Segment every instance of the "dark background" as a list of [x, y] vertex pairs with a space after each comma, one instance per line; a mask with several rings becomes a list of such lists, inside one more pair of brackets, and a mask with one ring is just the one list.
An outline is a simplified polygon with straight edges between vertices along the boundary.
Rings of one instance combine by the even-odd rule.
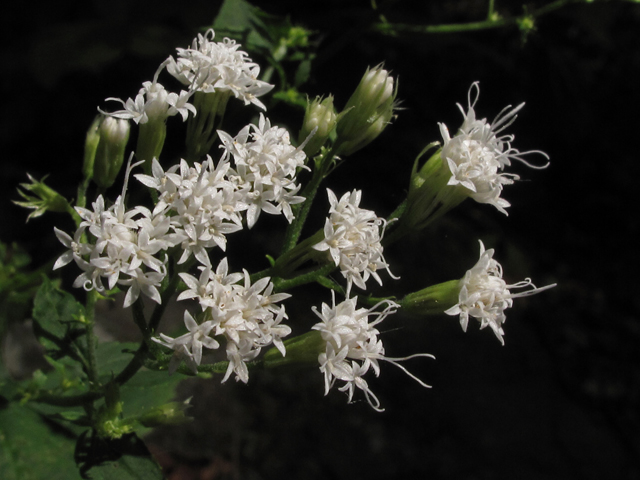
[[[425, 144], [439, 139], [437, 121], [455, 130], [462, 118], [454, 103], [466, 104], [468, 85], [479, 79], [482, 91], [475, 111], [489, 120], [507, 104], [528, 103], [508, 133], [514, 133], [519, 150], [540, 149], [551, 155], [551, 166], [541, 172], [514, 165], [522, 180], [503, 192], [512, 205], [506, 218], [492, 207], [468, 201], [427, 232], [385, 252], [402, 293], [460, 276], [476, 261], [479, 238], [495, 250], [509, 284], [531, 276], [538, 286], [557, 282], [559, 287], [537, 296], [516, 301], [505, 326], [505, 347], [473, 321], [465, 335], [454, 318], [412, 319], [398, 315], [385, 321], [383, 338], [390, 357], [429, 351], [437, 360], [412, 360], [406, 366], [434, 388], [427, 392], [391, 365], [383, 365], [382, 376], [369, 382], [388, 411], [377, 415], [363, 400], [350, 406], [338, 391], [323, 397], [322, 377], [315, 368], [253, 375], [248, 386], [200, 381], [186, 381], [180, 392], [193, 398], [195, 423], [185, 428], [155, 432], [149, 441], [175, 478], [382, 478], [504, 479], [525, 478], [640, 479], [639, 456], [640, 351], [638, 217], [633, 200], [640, 171], [638, 152], [640, 53], [640, 5], [618, 2], [570, 6], [541, 19], [524, 44], [517, 28], [446, 35], [386, 37], [366, 29], [375, 16], [367, 2], [296, 2], [282, 1], [259, 4], [268, 12], [285, 16], [315, 32], [319, 47], [310, 82], [302, 88], [312, 96], [332, 92], [341, 108], [367, 67], [382, 62], [399, 77], [403, 111], [377, 142], [348, 160], [328, 182], [337, 194], [355, 188], [364, 189], [363, 206], [386, 216], [404, 196], [412, 161]], [[24, 223], [27, 212], [10, 203], [26, 171], [38, 178], [50, 173], [48, 183], [69, 198], [74, 198], [86, 129], [106, 97], [132, 97], [176, 46], [187, 46], [199, 28], [213, 20], [221, 2], [182, 2], [179, 7], [118, 0], [107, 2], [52, 2], [9, 9], [2, 17], [2, 114], [0, 122], [2, 208], [0, 241], [23, 243], [38, 266], [63, 252], [52, 231], [54, 225], [71, 231], [69, 220], [53, 214]], [[438, 24], [482, 19], [487, 1], [405, 2], [380, 3], [389, 20], [420, 24]], [[260, 257], [249, 253], [255, 239], [276, 245], [283, 223], [268, 219], [263, 230], [230, 243], [231, 266], [261, 268]], [[293, 323], [303, 326], [315, 321], [307, 308], [330, 300], [324, 292], [302, 289], [297, 295], [304, 307], [287, 306]], [[281, 103], [268, 109], [270, 118], [296, 131], [302, 112]], [[518, 2], [496, 2], [498, 11], [519, 13]], [[236, 109], [238, 126], [248, 122], [253, 111]], [[327, 203], [318, 201], [317, 228]], [[181, 129], [173, 118], [169, 129]]]

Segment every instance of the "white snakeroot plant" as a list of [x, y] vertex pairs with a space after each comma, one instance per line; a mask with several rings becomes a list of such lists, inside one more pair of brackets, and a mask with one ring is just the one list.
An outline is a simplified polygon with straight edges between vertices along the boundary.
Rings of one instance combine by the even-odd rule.
[[[201, 273], [198, 278], [183, 272], [180, 276], [188, 288], [179, 295], [178, 300], [197, 299], [202, 311], [200, 325], [189, 315], [185, 314], [185, 323], [190, 333], [174, 339], [163, 334], [155, 341], [175, 351], [172, 361], [174, 370], [183, 358], [192, 370], [196, 371], [201, 362], [203, 346], [210, 349], [216, 349], [220, 346], [214, 337], [225, 336], [226, 352], [229, 363], [223, 383], [235, 372], [236, 379], [247, 383], [250, 374], [245, 362], [253, 360], [258, 356], [262, 348], [274, 345], [284, 357], [286, 353], [282, 338], [290, 334], [290, 327], [281, 323], [287, 318], [284, 306], [275, 304], [290, 297], [287, 293], [273, 294], [273, 285], [268, 277], [263, 278], [252, 284], [247, 271], [229, 274], [227, 258], [223, 258], [214, 272], [208, 267], [200, 266]], [[244, 285], [237, 283], [244, 278]]]
[[[504, 332], [502, 326], [506, 320], [505, 310], [513, 306], [513, 299], [532, 295], [556, 286], [554, 283], [538, 289], [529, 278], [511, 285], [507, 284], [502, 278], [503, 274], [502, 266], [493, 258], [494, 249], [485, 250], [483, 243], [480, 240], [480, 256], [478, 262], [462, 277], [458, 303], [444, 312], [453, 316], [459, 315], [462, 328], [466, 332], [470, 315], [480, 321], [480, 329], [490, 327], [500, 342], [504, 345]], [[530, 290], [513, 293], [509, 290], [526, 288], [531, 286]]]
[[[451, 137], [448, 128], [443, 123], [439, 124], [443, 142], [441, 155], [451, 171], [451, 177], [448, 182], [449, 185], [461, 185], [470, 191], [469, 196], [478, 202], [494, 205], [502, 213], [507, 214], [505, 209], [510, 206], [509, 202], [500, 197], [504, 185], [512, 184], [519, 179], [519, 175], [503, 172], [504, 168], [511, 165], [511, 160], [517, 160], [532, 168], [539, 169], [545, 168], [549, 165], [535, 166], [522, 159], [524, 155], [535, 153], [548, 157], [544, 152], [538, 151], [520, 152], [510, 144], [514, 139], [514, 135], [499, 135], [514, 122], [524, 103], [512, 108], [508, 105], [498, 114], [492, 123], [488, 123], [486, 119], [477, 119], [474, 108], [479, 96], [479, 82], [473, 82], [468, 93], [468, 108], [466, 112], [460, 104], [457, 104], [465, 119], [457, 134]], [[476, 94], [472, 100], [474, 90]]]
[[231, 93], [247, 105], [251, 103], [266, 111], [265, 106], [258, 98], [271, 90], [274, 86], [258, 79], [260, 72], [259, 65], [251, 61], [246, 52], [239, 50], [240, 45], [228, 38], [224, 38], [222, 42], [214, 42], [215, 33], [213, 29], [209, 29], [204, 35], [200, 34], [194, 39], [190, 48], [177, 48], [177, 61], [172, 57], [167, 58], [167, 71], [182, 83], [191, 89], [205, 93], [224, 92]]
[[[389, 300], [383, 301], [369, 309], [356, 307], [357, 297], [349, 298], [336, 305], [334, 293], [332, 291], [332, 306], [323, 303], [320, 311], [315, 307], [311, 308], [321, 321], [311, 328], [320, 332], [326, 344], [326, 350], [319, 354], [320, 371], [324, 374], [326, 396], [337, 379], [346, 383], [338, 389], [347, 393], [350, 403], [356, 388], [363, 391], [368, 402], [376, 411], [383, 411], [379, 400], [369, 387], [363, 376], [371, 369], [378, 377], [380, 373], [379, 361], [383, 360], [397, 366], [424, 387], [431, 388], [397, 362], [417, 357], [435, 358], [429, 354], [416, 354], [401, 358], [386, 357], [383, 343], [378, 337], [379, 332], [375, 327], [389, 315], [395, 313], [399, 305]], [[377, 307], [387, 304], [381, 311], [376, 311]], [[374, 317], [371, 322], [368, 317]]]
[[388, 263], [384, 259], [381, 241], [386, 225], [386, 220], [376, 216], [375, 212], [358, 207], [362, 196], [361, 190], [355, 190], [350, 193], [346, 193], [338, 200], [333, 191], [327, 189], [330, 204], [329, 217], [325, 220], [324, 233], [324, 239], [312, 247], [319, 251], [328, 251], [333, 261], [347, 281], [347, 298], [353, 283], [363, 290], [367, 288], [365, 283], [371, 276], [382, 286], [382, 281], [377, 271], [383, 267], [393, 279], [398, 279], [390, 272]]

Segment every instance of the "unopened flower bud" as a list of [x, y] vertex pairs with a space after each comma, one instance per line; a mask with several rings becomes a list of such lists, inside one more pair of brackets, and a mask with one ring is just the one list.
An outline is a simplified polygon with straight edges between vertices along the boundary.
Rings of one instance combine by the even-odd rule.
[[100, 139], [96, 153], [93, 170], [93, 180], [100, 188], [108, 188], [114, 183], [123, 163], [124, 159], [126, 145], [129, 137], [130, 128], [128, 120], [119, 119], [112, 117], [105, 117], [102, 121], [99, 128]]
[[88, 130], [86, 136], [84, 153], [83, 176], [86, 179], [91, 179], [93, 175], [94, 162], [100, 138], [99, 128], [102, 117], [103, 116], [97, 115]]
[[344, 117], [339, 120], [337, 128], [338, 142], [337, 154], [349, 155], [362, 148], [375, 139], [392, 119], [394, 114], [395, 100], [397, 93], [397, 86], [389, 72], [378, 65], [373, 69], [368, 69], [355, 91], [347, 103], [342, 113]]
[[302, 143], [311, 133], [316, 128], [316, 132], [303, 149], [307, 156], [311, 157], [320, 150], [336, 126], [337, 117], [333, 103], [333, 96], [330, 95], [324, 99], [318, 97], [312, 102], [308, 104], [305, 114], [302, 127], [299, 134], [299, 143]]

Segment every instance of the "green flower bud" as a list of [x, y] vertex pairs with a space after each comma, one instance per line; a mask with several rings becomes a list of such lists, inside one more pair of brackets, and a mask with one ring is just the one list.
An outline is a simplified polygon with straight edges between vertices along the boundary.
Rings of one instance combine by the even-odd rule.
[[322, 337], [320, 332], [314, 330], [302, 335], [288, 339], [284, 343], [286, 351], [284, 358], [282, 354], [275, 346], [266, 352], [263, 358], [263, 362], [264, 368], [269, 368], [306, 363], [317, 363], [319, 354], [325, 352], [326, 348], [326, 342]]
[[84, 153], [83, 176], [86, 179], [91, 179], [93, 176], [94, 162], [98, 145], [100, 140], [100, 136], [99, 127], [103, 116], [97, 115], [88, 130], [86, 136]]
[[338, 144], [337, 153], [347, 156], [369, 144], [381, 133], [393, 117], [396, 104], [395, 99], [397, 95], [397, 85], [387, 71], [379, 65], [373, 69], [367, 69], [360, 83], [346, 105], [342, 113], [344, 117], [340, 119], [337, 126]]
[[333, 103], [333, 96], [329, 95], [324, 101], [321, 97], [317, 97], [312, 103], [308, 102], [302, 127], [299, 134], [298, 140], [300, 144], [306, 140], [316, 127], [316, 132], [309, 140], [303, 149], [307, 156], [311, 157], [319, 151], [329, 137], [336, 125], [337, 121], [337, 117]]
[[58, 212], [72, 211], [68, 201], [57, 192], [44, 183], [44, 177], [40, 182], [30, 175], [27, 175], [31, 183], [19, 184], [26, 192], [18, 189], [18, 193], [27, 201], [14, 201], [16, 205], [35, 210], [28, 216], [27, 221], [33, 218], [39, 217], [47, 211]]
[[407, 295], [399, 302], [404, 312], [417, 315], [428, 315], [441, 314], [458, 303], [460, 290], [462, 286], [461, 280], [452, 280], [446, 282], [431, 286], [416, 292]]
[[111, 117], [104, 117], [99, 128], [100, 140], [97, 149], [93, 169], [93, 181], [100, 187], [105, 189], [111, 186], [115, 181], [124, 161], [125, 149], [129, 138], [130, 126], [128, 121]]

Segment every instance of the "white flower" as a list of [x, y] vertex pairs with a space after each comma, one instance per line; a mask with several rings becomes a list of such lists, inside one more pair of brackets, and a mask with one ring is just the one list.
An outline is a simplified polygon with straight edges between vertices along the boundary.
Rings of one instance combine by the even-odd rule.
[[[474, 82], [468, 92], [468, 109], [467, 113], [459, 103], [458, 105], [465, 119], [456, 136], [451, 137], [447, 128], [443, 123], [439, 124], [444, 143], [441, 154], [451, 172], [451, 177], [448, 182], [449, 185], [461, 185], [470, 191], [469, 196], [478, 202], [492, 204], [502, 213], [507, 214], [506, 209], [510, 204], [500, 196], [503, 186], [510, 184], [519, 179], [519, 175], [503, 173], [505, 166], [509, 166], [511, 160], [517, 160], [532, 168], [539, 169], [546, 168], [549, 164], [535, 166], [524, 160], [523, 156], [532, 153], [538, 153], [548, 158], [544, 152], [536, 151], [520, 152], [511, 146], [514, 135], [498, 135], [515, 121], [517, 112], [523, 107], [523, 103], [512, 109], [509, 105], [499, 113], [491, 124], [485, 119], [477, 119], [474, 108], [479, 96], [479, 84]], [[471, 95], [475, 88], [475, 97], [472, 102]]]
[[[480, 257], [476, 265], [466, 272], [462, 279], [458, 303], [444, 312], [449, 315], [460, 315], [461, 328], [466, 332], [469, 316], [476, 318], [480, 321], [480, 329], [489, 326], [504, 346], [504, 341], [503, 337], [504, 333], [502, 326], [506, 319], [505, 310], [513, 305], [514, 298], [532, 295], [556, 286], [556, 284], [549, 285], [538, 289], [529, 278], [517, 283], [508, 286], [502, 278], [503, 274], [502, 267], [497, 261], [493, 259], [494, 249], [485, 250], [483, 243], [480, 240]], [[532, 289], [512, 294], [509, 289], [516, 289], [532, 287]]]
[[330, 205], [329, 216], [326, 220], [324, 228], [325, 239], [312, 247], [320, 251], [328, 251], [335, 264], [347, 280], [347, 297], [354, 282], [360, 289], [366, 289], [365, 283], [371, 275], [382, 286], [382, 281], [376, 270], [385, 268], [392, 278], [397, 279], [391, 273], [383, 255], [383, 249], [381, 242], [386, 222], [383, 218], [377, 217], [373, 211], [359, 208], [362, 192], [358, 190], [343, 195], [339, 201], [331, 190], [327, 189]]
[[193, 254], [202, 265], [211, 266], [207, 250], [217, 246], [224, 251], [226, 247], [226, 235], [243, 229], [240, 213], [248, 208], [244, 200], [244, 194], [228, 179], [229, 163], [223, 159], [215, 166], [210, 156], [206, 161], [201, 164], [196, 162], [192, 168], [183, 160], [165, 172], [155, 158], [152, 162], [152, 176], [139, 174], [135, 177], [143, 184], [158, 191], [158, 201], [153, 214], [170, 213], [170, 224], [180, 238], [183, 254], [177, 263], [182, 264]]
[[[258, 356], [262, 348], [273, 345], [285, 356], [286, 352], [282, 339], [291, 333], [290, 327], [282, 323], [287, 317], [284, 306], [275, 304], [291, 296], [285, 293], [273, 293], [273, 285], [268, 277], [260, 279], [252, 285], [248, 272], [228, 274], [228, 261], [224, 258], [213, 273], [210, 267], [200, 266], [201, 273], [198, 278], [182, 272], [180, 276], [188, 288], [179, 295], [178, 300], [195, 299], [199, 302], [202, 312], [203, 325], [207, 324], [207, 333], [213, 337], [224, 336], [226, 341], [226, 352], [229, 366], [222, 380], [223, 383], [234, 373], [237, 380], [247, 383], [249, 370], [246, 364]], [[174, 349], [174, 343], [161, 336], [164, 345]], [[193, 360], [184, 355], [175, 361], [185, 359], [188, 363]], [[199, 365], [199, 359], [194, 357], [195, 366]], [[244, 278], [244, 285], [237, 283]]]
[[[166, 267], [167, 257], [163, 252], [183, 241], [184, 235], [172, 232], [169, 218], [162, 212], [154, 214], [144, 207], [136, 207], [127, 211], [124, 203], [127, 187], [126, 179], [122, 193], [110, 207], [106, 208], [104, 198], [100, 195], [92, 205], [93, 210], [77, 207], [76, 209], [82, 220], [73, 238], [60, 230], [55, 229], [57, 237], [69, 250], [56, 261], [54, 269], [60, 268], [73, 260], [84, 271], [75, 280], [74, 287], [82, 287], [86, 290], [95, 290], [102, 292], [106, 289], [102, 279], [107, 278], [107, 288], [112, 289], [119, 285], [129, 287], [124, 302], [125, 309], [137, 300], [141, 292], [158, 303], [162, 302], [158, 288], [167, 274]], [[125, 177], [127, 180], [132, 168], [140, 163], [132, 165], [129, 161]], [[87, 243], [82, 242], [83, 233], [88, 232], [89, 239]]]
[[223, 159], [233, 158], [234, 168], [229, 170], [228, 177], [243, 194], [243, 200], [247, 205], [247, 226], [252, 229], [262, 211], [271, 214], [283, 214], [290, 223], [293, 219], [291, 205], [303, 202], [305, 198], [296, 195], [301, 186], [295, 183], [298, 169], [305, 168], [306, 155], [303, 150], [304, 144], [297, 148], [291, 145], [289, 133], [286, 129], [271, 125], [270, 121], [261, 114], [258, 126], [251, 124], [244, 127], [235, 138], [222, 131], [218, 131], [224, 151]]
[[120, 102], [125, 109], [113, 112], [106, 112], [98, 108], [102, 114], [121, 119], [132, 120], [137, 124], [145, 124], [151, 120], [160, 121], [179, 113], [185, 122], [190, 111], [195, 116], [197, 112], [194, 106], [188, 103], [193, 91], [181, 91], [179, 94], [167, 92], [163, 86], [157, 82], [159, 74], [166, 65], [166, 61], [157, 69], [152, 82], [144, 82], [142, 87], [134, 100], [130, 98], [125, 101], [112, 97], [107, 98], [106, 101], [115, 101]]
[[218, 349], [219, 344], [215, 339], [210, 337], [209, 335], [215, 325], [213, 321], [206, 321], [199, 325], [197, 323], [188, 311], [184, 311], [184, 322], [189, 332], [177, 338], [172, 338], [164, 334], [160, 334], [159, 338], [153, 338], [154, 341], [175, 351], [169, 369], [170, 373], [174, 372], [182, 359], [187, 360], [187, 364], [195, 374], [197, 372], [197, 367], [201, 364], [203, 347], [211, 349]]
[[207, 93], [211, 93], [220, 91], [232, 93], [235, 97], [241, 99], [246, 104], [252, 103], [265, 110], [265, 106], [256, 98], [272, 90], [273, 86], [258, 79], [260, 72], [260, 67], [251, 61], [246, 52], [239, 50], [240, 45], [236, 44], [234, 40], [225, 37], [222, 42], [213, 42], [215, 34], [213, 29], [209, 29], [204, 35], [199, 34], [193, 41], [191, 47], [186, 49], [178, 48], [178, 61], [171, 57], [167, 58], [167, 71], [185, 85], [189, 85], [190, 89]]
[[[347, 299], [336, 306], [335, 295], [332, 290], [332, 306], [323, 303], [320, 312], [313, 306], [313, 311], [322, 320], [311, 328], [319, 331], [326, 342], [326, 351], [319, 355], [320, 370], [325, 376], [325, 396], [337, 380], [345, 382], [339, 391], [346, 391], [351, 403], [355, 387], [363, 391], [369, 404], [377, 411], [382, 411], [379, 400], [369, 388], [367, 382], [362, 378], [371, 368], [378, 377], [380, 370], [378, 361], [383, 360], [393, 364], [402, 370], [424, 387], [431, 388], [409, 372], [397, 362], [416, 357], [434, 357], [428, 354], [417, 354], [402, 358], [386, 357], [382, 341], [377, 338], [379, 331], [374, 327], [381, 322], [389, 315], [395, 313], [399, 305], [389, 300], [381, 302], [369, 309], [356, 308], [357, 297]], [[380, 312], [374, 311], [377, 307], [386, 303], [386, 307]], [[368, 316], [374, 316], [374, 320], [370, 322]]]

